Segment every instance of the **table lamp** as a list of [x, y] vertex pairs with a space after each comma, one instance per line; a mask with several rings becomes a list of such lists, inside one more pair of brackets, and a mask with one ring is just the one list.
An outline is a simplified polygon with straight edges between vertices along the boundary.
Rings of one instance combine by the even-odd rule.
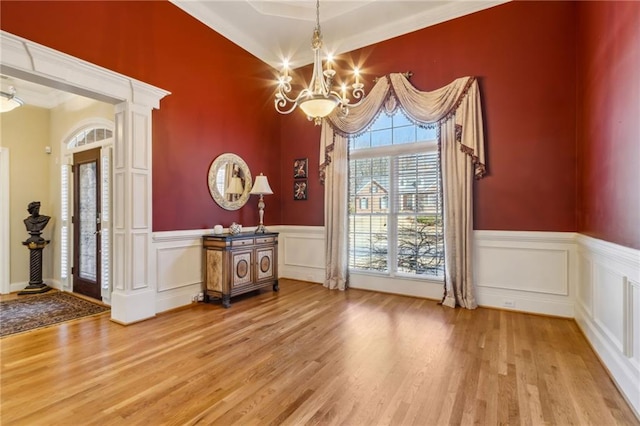
[[274, 194], [268, 183], [267, 177], [261, 173], [256, 178], [252, 188], [250, 192], [251, 195], [259, 195], [259, 200], [258, 204], [259, 212], [259, 225], [254, 233], [265, 233], [266, 229], [263, 223], [264, 210], [265, 204], [263, 199], [263, 195], [269, 195]]

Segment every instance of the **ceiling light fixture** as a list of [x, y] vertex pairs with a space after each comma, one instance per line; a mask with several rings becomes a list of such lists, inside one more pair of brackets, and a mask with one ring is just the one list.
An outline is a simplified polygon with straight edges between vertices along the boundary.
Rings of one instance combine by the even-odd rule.
[[10, 85], [8, 92], [0, 91], [0, 113], [7, 112], [12, 110], [18, 107], [23, 105], [25, 103], [21, 99], [16, 96], [16, 91], [14, 87]]
[[337, 106], [343, 115], [347, 115], [350, 106], [357, 106], [364, 98], [364, 85], [360, 83], [358, 67], [354, 69], [355, 81], [351, 86], [351, 95], [357, 102], [352, 104], [347, 95], [347, 85], [343, 83], [339, 93], [333, 90], [333, 82], [336, 72], [332, 67], [332, 59], [330, 55], [325, 62], [326, 68], [323, 72], [322, 61], [320, 55], [320, 51], [322, 47], [322, 37], [319, 20], [319, 0], [316, 0], [316, 26], [313, 33], [311, 46], [314, 53], [313, 71], [311, 80], [308, 87], [304, 89], [294, 99], [288, 96], [292, 89], [291, 84], [292, 78], [288, 72], [288, 60], [284, 61], [282, 74], [279, 78], [277, 91], [275, 97], [275, 107], [277, 111], [283, 114], [291, 113], [298, 105], [307, 116], [309, 120], [314, 120], [315, 124], [319, 125], [324, 117], [328, 116]]

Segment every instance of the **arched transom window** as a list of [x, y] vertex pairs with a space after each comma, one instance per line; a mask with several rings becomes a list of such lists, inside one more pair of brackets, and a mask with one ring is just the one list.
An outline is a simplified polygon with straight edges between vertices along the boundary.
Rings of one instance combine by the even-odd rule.
[[104, 127], [90, 127], [80, 131], [72, 137], [69, 141], [67, 145], [68, 148], [80, 147], [102, 141], [113, 137], [113, 132], [111, 129]]

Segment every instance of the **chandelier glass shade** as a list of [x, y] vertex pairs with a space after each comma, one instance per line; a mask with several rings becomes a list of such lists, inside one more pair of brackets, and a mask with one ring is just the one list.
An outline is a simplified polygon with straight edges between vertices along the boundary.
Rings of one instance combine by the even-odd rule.
[[0, 113], [7, 112], [12, 110], [18, 107], [23, 105], [25, 103], [21, 99], [16, 96], [16, 92], [14, 87], [9, 87], [8, 92], [0, 91]]
[[[310, 84], [295, 97], [290, 97], [292, 77], [289, 75], [288, 62], [285, 61], [282, 73], [279, 78], [277, 91], [275, 97], [275, 109], [282, 114], [289, 114], [299, 106], [309, 119], [314, 121], [316, 125], [320, 124], [323, 118], [329, 115], [337, 107], [342, 115], [347, 115], [350, 106], [356, 106], [364, 99], [364, 86], [359, 80], [359, 70], [354, 68], [355, 82], [348, 88], [346, 84], [342, 84], [339, 91], [334, 90], [334, 79], [337, 73], [332, 67], [332, 61], [330, 57], [325, 61], [326, 69], [323, 70], [321, 55], [322, 37], [319, 20], [319, 0], [316, 0], [316, 26], [314, 30], [311, 45], [314, 55], [313, 70]], [[350, 89], [350, 96], [354, 99], [354, 103], [347, 94]]]

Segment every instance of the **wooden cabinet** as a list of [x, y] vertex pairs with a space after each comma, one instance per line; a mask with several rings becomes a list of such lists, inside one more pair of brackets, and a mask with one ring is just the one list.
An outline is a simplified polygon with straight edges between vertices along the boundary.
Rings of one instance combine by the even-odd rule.
[[231, 297], [269, 286], [278, 292], [278, 268], [277, 255], [278, 233], [268, 232], [262, 234], [242, 233], [235, 235], [227, 234], [203, 236], [204, 268], [204, 278], [206, 301], [212, 298], [220, 298], [224, 307], [229, 309]]

